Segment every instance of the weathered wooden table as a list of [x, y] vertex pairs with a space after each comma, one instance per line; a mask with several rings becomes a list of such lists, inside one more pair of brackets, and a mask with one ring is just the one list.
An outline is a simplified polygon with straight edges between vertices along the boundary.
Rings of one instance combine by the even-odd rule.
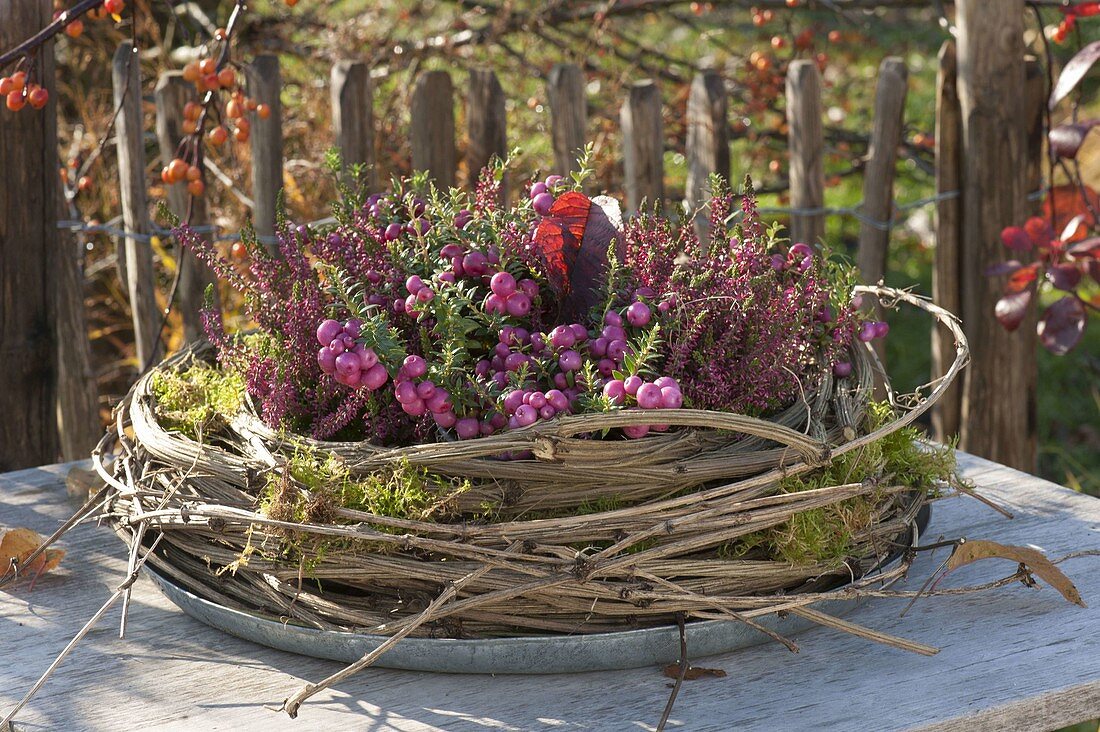
[[[1038, 591], [1015, 585], [981, 594], [923, 599], [900, 619], [903, 601], [867, 601], [846, 617], [856, 622], [942, 648], [936, 657], [916, 656], [821, 627], [795, 636], [802, 650], [794, 655], [772, 642], [698, 663], [725, 670], [729, 676], [684, 682], [668, 729], [703, 730], [886, 730], [890, 729], [1043, 730], [1100, 717], [1100, 556], [1074, 558], [1062, 564], [1092, 607], [1086, 609], [1067, 603], [1047, 585]], [[296, 721], [272, 710], [307, 680], [318, 680], [338, 669], [339, 664], [290, 655], [230, 637], [184, 616], [145, 577], [135, 585], [125, 641], [118, 639], [118, 607], [88, 636], [17, 719], [16, 730], [347, 730], [653, 730], [668, 697], [670, 681], [654, 668], [572, 675], [462, 676], [371, 669], [306, 703]], [[68, 554], [60, 570], [0, 596], [0, 716], [16, 702], [125, 575], [125, 551], [110, 531], [85, 524], [64, 537]], [[1017, 515], [1010, 521], [970, 498], [938, 501], [924, 541], [961, 536], [1037, 546], [1053, 557], [1100, 546], [1100, 501], [969, 455], [959, 454], [963, 473]], [[63, 485], [65, 465], [0, 475], [0, 524], [51, 533], [73, 510]], [[964, 568], [944, 583], [970, 583], [1004, 577], [1014, 569], [1009, 562], [994, 560]], [[916, 589], [946, 556], [945, 550], [920, 557], [906, 586]]]

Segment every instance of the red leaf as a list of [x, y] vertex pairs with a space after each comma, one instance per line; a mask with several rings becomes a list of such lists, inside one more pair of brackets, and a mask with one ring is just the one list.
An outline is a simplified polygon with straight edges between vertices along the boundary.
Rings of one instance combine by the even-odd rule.
[[995, 315], [997, 319], [1006, 330], [1013, 331], [1019, 326], [1026, 314], [1032, 295], [1030, 289], [1006, 295], [997, 301], [995, 309]]
[[1074, 264], [1061, 264], [1051, 266], [1046, 273], [1046, 277], [1056, 289], [1071, 292], [1075, 289], [1080, 282], [1082, 275], [1081, 270]]
[[537, 228], [534, 241], [551, 285], [560, 297], [567, 295], [571, 288], [570, 276], [573, 264], [582, 244], [592, 202], [587, 196], [578, 192], [567, 192], [558, 197], [554, 202], [547, 216], [542, 219]]
[[1014, 251], [1028, 251], [1032, 248], [1033, 244], [1032, 240], [1027, 231], [1022, 228], [1014, 226], [1010, 226], [1003, 229], [1001, 236], [1003, 244], [1008, 248]]
[[618, 234], [621, 224], [617, 203], [612, 199], [602, 196], [591, 199], [579, 192], [569, 192], [557, 197], [549, 213], [539, 224], [534, 237], [535, 246], [543, 262], [550, 284], [561, 299], [561, 316], [579, 318], [599, 300], [599, 284], [606, 271], [608, 247]]
[[1059, 240], [1064, 243], [1070, 243], [1082, 240], [1088, 236], [1088, 228], [1085, 215], [1078, 215], [1069, 221], [1059, 237]]
[[1086, 314], [1084, 306], [1079, 298], [1074, 295], [1067, 295], [1049, 306], [1039, 319], [1037, 331], [1040, 341], [1047, 350], [1056, 355], [1064, 355], [1074, 348], [1082, 337], [1086, 321]]
[[1085, 76], [1094, 63], [1100, 58], [1100, 41], [1094, 41], [1078, 51], [1070, 61], [1064, 67], [1052, 91], [1049, 101], [1049, 107], [1052, 109], [1076, 87]]
[[[1063, 231], [1074, 217], [1083, 215], [1085, 223], [1089, 226], [1096, 226], [1097, 222], [1084, 202], [1084, 197], [1087, 197], [1093, 208], [1100, 210], [1100, 197], [1094, 189], [1084, 186], [1084, 195], [1075, 185], [1059, 185], [1051, 189], [1043, 203], [1043, 217], [1048, 221], [1052, 221], [1054, 230]], [[1055, 210], [1052, 212], [1052, 199]]]
[[1075, 159], [1083, 143], [1090, 130], [1100, 122], [1096, 120], [1088, 120], [1083, 122], [1058, 125], [1050, 131], [1048, 138], [1051, 151], [1061, 158]]
[[1093, 237], [1079, 242], [1070, 247], [1067, 251], [1069, 257], [1075, 259], [1100, 259], [1100, 237]]
[[1037, 279], [1038, 273], [1038, 263], [1033, 263], [1017, 270], [1011, 275], [1005, 285], [1005, 292], [1008, 294], [1016, 293], [1028, 288], [1031, 283]]

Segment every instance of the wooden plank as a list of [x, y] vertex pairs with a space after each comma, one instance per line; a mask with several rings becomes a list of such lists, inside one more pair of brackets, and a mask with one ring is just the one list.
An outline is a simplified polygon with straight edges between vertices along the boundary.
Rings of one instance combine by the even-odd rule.
[[579, 66], [572, 64], [556, 64], [548, 74], [547, 89], [551, 118], [551, 128], [554, 156], [555, 172], [564, 175], [579, 170], [578, 159], [586, 144], [587, 106], [584, 74]]
[[354, 164], [365, 164], [370, 168], [364, 183], [373, 189], [378, 181], [374, 148], [373, 88], [368, 64], [361, 61], [341, 60], [333, 65], [330, 76], [330, 91], [335, 142], [340, 151], [345, 170]]
[[663, 180], [664, 175], [663, 162], [664, 145], [662, 123], [661, 97], [659, 88], [655, 81], [648, 79], [633, 83], [620, 111], [624, 165], [626, 204], [627, 213], [634, 214], [644, 203], [651, 206], [661, 203], [664, 195]]
[[[124, 228], [128, 232], [144, 238], [153, 232], [148, 206], [141, 79], [139, 59], [131, 42], [127, 41], [119, 44], [113, 58], [112, 71], [114, 102], [119, 112], [115, 125], [120, 184], [120, 194]], [[156, 287], [151, 244], [147, 241], [126, 237], [124, 244], [128, 295], [130, 300], [137, 360], [141, 369], [152, 360], [160, 341], [158, 329], [161, 317], [156, 300]]]
[[[825, 187], [822, 88], [820, 72], [815, 61], [803, 59], [791, 61], [786, 80], [786, 113], [789, 131], [788, 140], [790, 159], [790, 192], [792, 209], [820, 209], [824, 207], [824, 191]], [[825, 218], [823, 213], [815, 214], [791, 214], [790, 226], [792, 242], [816, 243], [825, 236]]]
[[[183, 135], [183, 108], [186, 103], [199, 99], [194, 85], [185, 81], [181, 72], [166, 72], [159, 77], [155, 92], [155, 102], [157, 113], [156, 127], [162, 165], [166, 165], [174, 158]], [[177, 307], [183, 322], [186, 342], [192, 342], [204, 337], [200, 314], [204, 302], [204, 294], [208, 285], [215, 284], [216, 277], [207, 265], [199, 260], [190, 249], [178, 246], [177, 266], [182, 268], [177, 294]], [[183, 183], [168, 186], [167, 206], [182, 221], [196, 227], [209, 224], [206, 199], [202, 196], [192, 199]]]
[[1001, 294], [1001, 282], [984, 274], [987, 267], [1006, 258], [999, 234], [1004, 227], [1025, 220], [1027, 171], [1025, 163], [1023, 0], [961, 0], [957, 3], [958, 87], [962, 119], [963, 201], [962, 320], [970, 343], [972, 361], [965, 375], [961, 444], [970, 451], [1022, 469], [1033, 468], [1036, 458], [1036, 334], [1027, 322], [1010, 334], [994, 320], [994, 307]]
[[[0, 385], [0, 411], [5, 416], [0, 422], [0, 471], [56, 460], [57, 430], [52, 383], [53, 345], [48, 326], [51, 321], [49, 310], [50, 252], [58, 249], [57, 212], [57, 144], [54, 120], [56, 113], [52, 43], [45, 48], [45, 83], [51, 99], [44, 110], [0, 111]], [[0, 0], [0, 48], [8, 48], [23, 40], [28, 28], [39, 28], [50, 21], [50, 5], [43, 0]]]
[[253, 192], [253, 224], [257, 234], [272, 253], [278, 251], [274, 241], [279, 193], [283, 186], [283, 145], [280, 95], [282, 87], [278, 55], [259, 55], [254, 59], [247, 72], [248, 93], [251, 98], [270, 107], [270, 116], [266, 119], [261, 119], [255, 114], [250, 115]]
[[452, 79], [447, 71], [437, 70], [421, 74], [417, 80], [413, 93], [411, 105], [411, 131], [412, 163], [415, 170], [428, 172], [437, 185], [445, 189], [454, 186], [456, 166], [454, 99]]
[[[99, 394], [95, 369], [93, 365], [85, 315], [83, 262], [84, 256], [84, 243], [69, 232], [60, 232], [57, 247], [49, 250], [51, 257], [49, 282], [51, 307], [49, 321], [53, 327], [55, 386], [55, 410], [59, 443], [59, 453], [64, 460], [78, 460], [88, 456], [103, 434], [103, 427], [99, 415]], [[58, 210], [65, 212], [64, 193], [58, 190]], [[48, 115], [47, 125], [52, 127], [53, 115]]]
[[[889, 221], [893, 215], [893, 186], [896, 168], [897, 150], [901, 142], [904, 108], [907, 89], [907, 69], [901, 58], [887, 57], [880, 65], [876, 91], [874, 118], [868, 155], [864, 172], [862, 214], [873, 221], [882, 222]], [[889, 229], [862, 221], [861, 225], [857, 261], [863, 280], [872, 285], [885, 277]]]
[[[503, 160], [508, 156], [506, 129], [505, 96], [496, 74], [490, 69], [470, 69], [466, 114], [467, 118], [468, 138], [466, 154], [467, 186], [471, 188], [475, 186], [483, 168], [487, 166], [494, 155]], [[506, 180], [501, 187], [501, 200], [507, 200]]]
[[687, 173], [685, 206], [689, 212], [696, 211], [694, 225], [697, 235], [703, 240], [710, 231], [709, 210], [703, 207], [709, 197], [708, 180], [712, 174], [720, 175], [728, 184], [730, 180], [730, 165], [728, 99], [724, 81], [720, 74], [711, 68], [697, 72], [693, 80], [687, 106], [687, 137], [686, 141]]
[[[1026, 175], [1025, 194], [1029, 196], [1041, 189], [1044, 183], [1044, 113], [1048, 96], [1047, 81], [1045, 71], [1037, 58], [1028, 55], [1025, 59], [1025, 103], [1026, 145], [1025, 151]], [[1038, 197], [1025, 203], [1029, 215], [1040, 215], [1042, 208], [1042, 198]]]
[[[708, 732], [802, 729], [809, 718], [822, 730], [871, 729], [997, 730], [1054, 729], [1095, 716], [1100, 706], [1100, 641], [1099, 572], [1091, 571], [1097, 559], [1085, 557], [1061, 564], [1091, 606], [1085, 609], [1065, 602], [1046, 585], [1035, 590], [1016, 585], [982, 594], [923, 599], [900, 618], [906, 600], [868, 600], [844, 617], [852, 622], [941, 647], [939, 655], [929, 658], [887, 649], [826, 628], [794, 635], [802, 651], [794, 655], [771, 643], [693, 662], [729, 672], [729, 677], [684, 684], [668, 728]], [[124, 641], [113, 632], [114, 612], [89, 635], [18, 718], [19, 729], [228, 729], [239, 730], [354, 729], [382, 725], [395, 730], [518, 729], [652, 729], [669, 695], [668, 680], [655, 668], [568, 675], [469, 676], [372, 669], [320, 694], [303, 707], [298, 722], [269, 711], [307, 680], [317, 681], [341, 665], [278, 652], [227, 636], [181, 614], [143, 577], [137, 582]], [[58, 571], [39, 578], [34, 589], [0, 593], [0, 644], [17, 663], [0, 664], [0, 710], [8, 709], [125, 575], [125, 549], [110, 532], [91, 523], [78, 526], [60, 545], [69, 552]], [[1035, 543], [1055, 557], [1095, 545], [1095, 527], [1100, 521], [1100, 501], [989, 462], [960, 453], [962, 475], [1017, 515], [1011, 522], [967, 497], [937, 501], [927, 536], [986, 538], [1011, 544]], [[73, 511], [63, 486], [63, 465], [0, 476], [0, 504], [5, 505], [5, 522], [48, 532]], [[944, 586], [998, 579], [1014, 571], [1012, 563], [993, 561], [962, 568], [940, 584]], [[947, 554], [922, 551], [909, 574], [895, 588], [916, 591]]]
[[[962, 185], [960, 153], [961, 121], [956, 82], [957, 66], [955, 40], [946, 40], [940, 49], [938, 60], [935, 141], [936, 194], [950, 194], [960, 191]], [[936, 243], [933, 274], [933, 301], [956, 315], [961, 312], [961, 195], [939, 200], [936, 205]], [[945, 441], [959, 435], [962, 391], [960, 383], [955, 383], [932, 409], [932, 421], [936, 440]], [[946, 329], [934, 327], [932, 331], [932, 376], [937, 377], [945, 373], [955, 356], [954, 339]]]

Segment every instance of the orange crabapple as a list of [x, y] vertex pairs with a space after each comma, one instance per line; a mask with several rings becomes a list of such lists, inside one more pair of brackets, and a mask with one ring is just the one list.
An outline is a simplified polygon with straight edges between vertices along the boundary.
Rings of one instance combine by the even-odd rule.
[[32, 85], [28, 90], [27, 97], [27, 101], [33, 109], [41, 109], [45, 107], [48, 102], [49, 98], [48, 90], [38, 85]]
[[197, 179], [189, 182], [187, 186], [188, 193], [194, 197], [201, 197], [205, 191], [205, 185], [201, 179]]
[[216, 147], [219, 147], [227, 141], [228, 137], [228, 132], [224, 126], [217, 126], [210, 130], [208, 134], [208, 138], [211, 144]]
[[24, 107], [26, 102], [23, 93], [20, 91], [11, 91], [6, 97], [6, 105], [9, 110], [14, 111], [19, 111]]

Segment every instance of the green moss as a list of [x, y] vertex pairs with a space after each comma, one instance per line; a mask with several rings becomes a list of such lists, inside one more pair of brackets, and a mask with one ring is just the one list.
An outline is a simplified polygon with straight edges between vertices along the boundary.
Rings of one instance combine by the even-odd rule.
[[155, 410], [158, 418], [165, 427], [177, 430], [193, 439], [199, 439], [221, 427], [241, 409], [245, 396], [245, 386], [243, 378], [238, 372], [224, 371], [202, 362], [197, 362], [187, 368], [179, 371], [159, 370], [152, 375], [151, 389], [155, 399]]
[[[954, 451], [948, 446], [933, 448], [920, 444], [921, 433], [914, 427], [904, 427], [862, 448], [844, 454], [822, 469], [785, 479], [779, 485], [779, 493], [791, 493], [871, 480], [883, 486], [903, 485], [934, 494], [941, 482], [954, 480]], [[724, 558], [741, 557], [751, 553], [796, 564], [828, 563], [844, 560], [853, 548], [854, 536], [866, 530], [873, 519], [881, 497], [875, 493], [847, 499], [831, 505], [799, 512], [785, 523], [746, 536], [721, 548], [718, 554]], [[894, 418], [891, 408], [885, 404], [871, 404], [866, 427], [872, 430]]]

